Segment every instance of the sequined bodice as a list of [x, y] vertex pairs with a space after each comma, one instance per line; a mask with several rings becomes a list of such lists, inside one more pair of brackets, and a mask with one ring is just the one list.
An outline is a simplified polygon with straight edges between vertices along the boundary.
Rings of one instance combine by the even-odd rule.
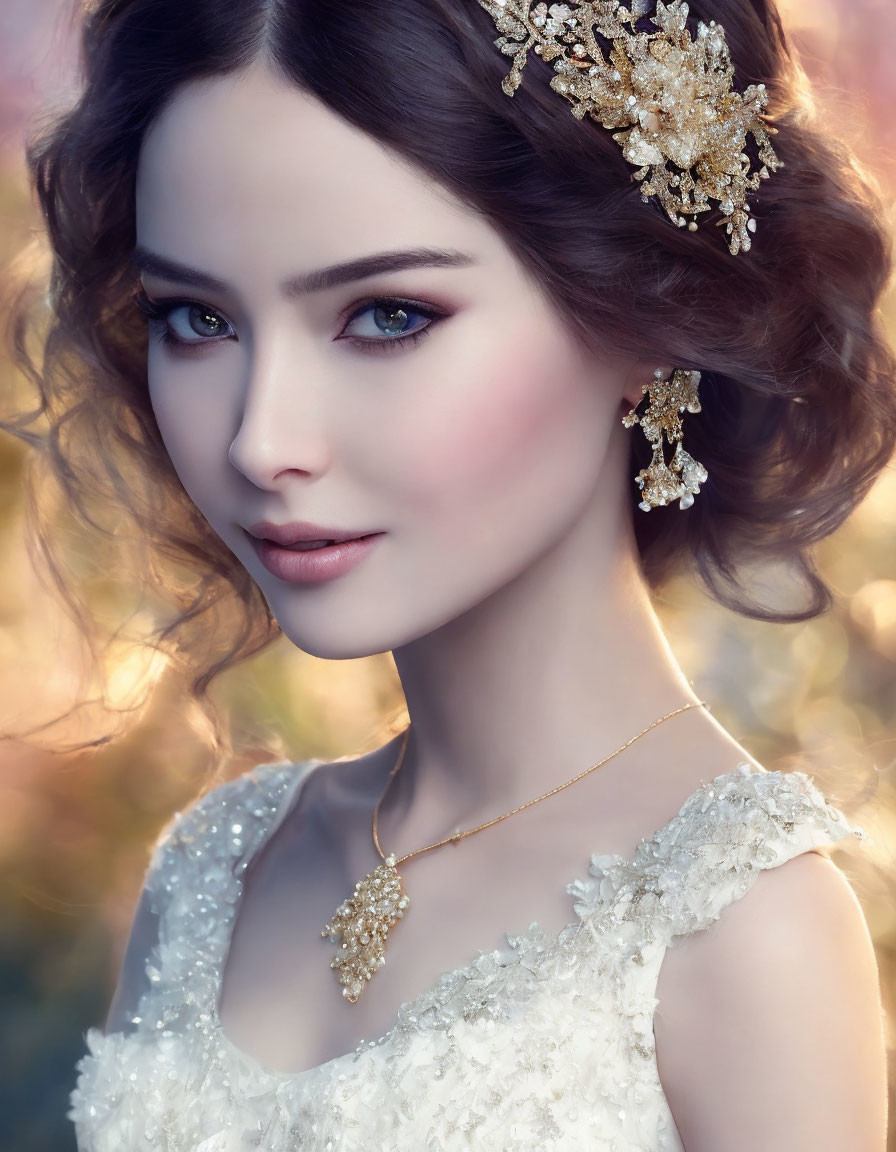
[[70, 1106], [81, 1152], [247, 1152], [374, 1152], [451, 1152], [462, 1149], [540, 1152], [584, 1147], [595, 1152], [684, 1152], [657, 1071], [653, 1024], [658, 973], [665, 950], [718, 919], [726, 905], [746, 894], [760, 871], [847, 836], [865, 838], [802, 772], [755, 772], [746, 763], [697, 787], [674, 818], [627, 859], [617, 855], [593, 855], [587, 873], [567, 884], [576, 918], [557, 935], [533, 925], [520, 935], [507, 935], [507, 948], [479, 953], [469, 965], [444, 973], [430, 989], [402, 1005], [388, 1034], [298, 1075], [272, 1071], [229, 1042], [215, 1008], [243, 877], [249, 862], [289, 809], [313, 762], [299, 764], [265, 765], [213, 790], [169, 825], [156, 844], [145, 886], [159, 919], [159, 942], [146, 964], [147, 986], [129, 1031], [107, 1035], [92, 1027]]

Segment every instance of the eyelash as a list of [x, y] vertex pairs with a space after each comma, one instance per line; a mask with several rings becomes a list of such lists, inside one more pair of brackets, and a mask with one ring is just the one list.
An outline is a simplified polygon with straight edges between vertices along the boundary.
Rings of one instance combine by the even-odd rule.
[[[346, 326], [369, 308], [383, 304], [421, 315], [429, 321], [425, 326], [405, 335], [379, 339], [359, 337], [344, 337], [351, 345], [364, 351], [397, 351], [397, 345], [416, 346], [426, 337], [431, 329], [442, 320], [447, 318], [447, 314], [402, 298], [390, 297], [374, 297], [354, 307], [346, 322]], [[142, 289], [135, 292], [135, 304], [147, 319], [150, 329], [155, 329], [162, 344], [187, 353], [230, 337], [211, 337], [194, 341], [184, 341], [172, 334], [165, 324], [171, 312], [181, 307], [201, 307], [224, 320], [219, 312], [195, 300], [184, 298], [171, 298], [163, 300], [152, 300]]]

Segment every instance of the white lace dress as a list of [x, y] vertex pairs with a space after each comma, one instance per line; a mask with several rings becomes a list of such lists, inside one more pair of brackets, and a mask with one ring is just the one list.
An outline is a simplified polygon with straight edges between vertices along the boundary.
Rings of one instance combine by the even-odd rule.
[[760, 871], [848, 836], [867, 840], [802, 772], [757, 772], [745, 764], [698, 786], [671, 821], [640, 846], [633, 858], [596, 854], [585, 874], [567, 884], [575, 919], [556, 936], [533, 924], [501, 949], [483, 953], [401, 1007], [387, 1035], [300, 1074], [275, 1073], [235, 1047], [223, 1034], [215, 1004], [247, 863], [289, 810], [307, 773], [318, 761], [262, 766], [213, 790], [172, 822], [159, 839], [145, 882], [159, 921], [159, 944], [146, 966], [148, 985], [128, 1033], [88, 1031], [70, 1109], [80, 1152], [375, 1152], [453, 1152], [457, 1150], [633, 1152], [684, 1152], [659, 1079], [652, 1031], [658, 974], [665, 950], [709, 925], [750, 889]]

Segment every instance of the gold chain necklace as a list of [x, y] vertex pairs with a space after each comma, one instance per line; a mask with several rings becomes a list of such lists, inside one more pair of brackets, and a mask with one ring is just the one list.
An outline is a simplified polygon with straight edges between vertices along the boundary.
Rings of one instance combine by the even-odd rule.
[[393, 854], [385, 856], [380, 846], [377, 832], [379, 810], [391, 783], [404, 760], [411, 725], [405, 729], [400, 753], [373, 812], [373, 841], [383, 862], [356, 885], [352, 896], [344, 902], [321, 932], [321, 936], [342, 945], [331, 962], [343, 987], [343, 996], [351, 1003], [356, 1003], [370, 978], [385, 962], [385, 946], [389, 931], [408, 909], [410, 902], [397, 869], [398, 864], [449, 843], [454, 843], [483, 830], [565, 789], [614, 758], [655, 727], [678, 714], [695, 707], [705, 707], [704, 701], [683, 705], [656, 720], [605, 758], [563, 784], [499, 817], [467, 831], [458, 833], [398, 858]]

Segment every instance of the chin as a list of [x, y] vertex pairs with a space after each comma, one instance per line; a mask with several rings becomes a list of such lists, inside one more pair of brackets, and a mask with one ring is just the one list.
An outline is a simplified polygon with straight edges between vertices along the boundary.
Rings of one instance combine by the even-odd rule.
[[331, 608], [303, 606], [302, 612], [296, 612], [294, 606], [273, 603], [270, 599], [269, 605], [283, 635], [301, 651], [315, 658], [326, 660], [353, 660], [389, 652], [396, 644], [375, 614], [369, 613], [363, 621], [356, 620], [351, 612], [340, 612]]
[[412, 614], [413, 605], [403, 602], [376, 603], [369, 598], [346, 598], [346, 605], [304, 603], [300, 606], [270, 597], [268, 603], [282, 633], [300, 650], [316, 658], [331, 660], [350, 660], [388, 653], [430, 635], [463, 613], [452, 609], [432, 616], [420, 612]]
[[305, 636], [296, 636], [288, 635], [281, 625], [281, 629], [298, 649], [308, 655], [318, 659], [336, 661], [362, 659], [366, 657], [385, 654], [392, 650], [392, 645], [373, 643], [369, 645], [359, 646], [357, 637], [352, 637], [343, 643], [330, 639], [312, 642]]

